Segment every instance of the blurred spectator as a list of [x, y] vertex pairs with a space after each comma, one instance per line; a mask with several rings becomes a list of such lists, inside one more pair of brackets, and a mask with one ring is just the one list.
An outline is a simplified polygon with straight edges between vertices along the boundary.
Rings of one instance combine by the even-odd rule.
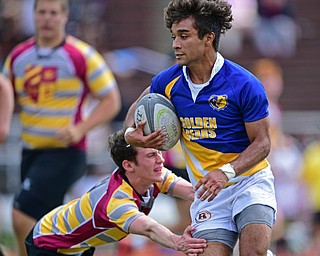
[[320, 184], [320, 137], [318, 134], [312, 143], [308, 144], [304, 150], [303, 155], [304, 167], [303, 171], [303, 175], [304, 179], [308, 186], [309, 190], [308, 198], [310, 198], [312, 205], [312, 215], [310, 225], [310, 242], [308, 248], [302, 256], [315, 256], [319, 255], [320, 249]]
[[302, 179], [302, 168], [303, 166], [301, 150], [299, 146], [299, 142], [290, 135], [282, 133], [280, 126], [277, 130], [274, 130], [274, 136], [271, 137], [272, 145], [271, 152], [268, 159], [271, 163], [273, 167], [275, 178], [275, 183], [278, 206], [286, 220], [300, 220], [310, 207], [308, 200], [305, 198], [308, 198], [306, 186]]
[[256, 0], [227, 0], [232, 6], [232, 11], [234, 19], [232, 29], [228, 31], [225, 35], [221, 36], [220, 50], [224, 56], [229, 56], [229, 57], [238, 55], [241, 53], [244, 42], [249, 35], [253, 28], [255, 21], [257, 17], [257, 5]]
[[281, 124], [282, 120], [281, 119], [281, 107], [279, 101], [284, 88], [283, 71], [281, 65], [276, 61], [272, 59], [266, 58], [262, 58], [254, 61], [251, 66], [251, 70], [253, 74], [255, 74], [264, 86], [268, 97], [269, 103], [269, 109], [270, 113], [271, 125], [275, 123], [277, 126]]
[[[301, 146], [299, 142], [292, 136], [283, 132], [282, 127], [282, 118], [281, 107], [279, 101], [281, 95], [284, 87], [283, 74], [282, 68], [276, 60], [262, 58], [264, 59], [259, 59], [252, 63], [252, 71], [260, 80], [264, 86], [269, 100], [270, 122], [271, 150], [268, 159], [272, 165], [275, 178], [276, 197], [278, 205], [277, 220], [273, 233], [273, 239], [275, 240], [276, 252], [279, 250], [279, 255], [287, 255], [287, 253], [302, 251], [305, 245], [298, 243], [301, 234], [307, 238], [307, 232], [306, 227], [297, 229], [295, 233], [291, 227], [298, 227], [301, 220], [305, 220], [310, 212], [310, 204], [307, 199], [307, 188], [302, 179], [303, 164]], [[292, 231], [287, 232], [287, 228]]]
[[316, 140], [305, 147], [303, 154], [304, 165], [303, 174], [304, 180], [305, 180], [309, 187], [309, 192], [310, 192], [309, 196], [311, 200], [312, 204], [312, 208], [315, 213], [319, 213], [320, 215], [320, 156], [320, 140]]
[[320, 253], [320, 212], [315, 212], [312, 216], [311, 220], [310, 235], [309, 234], [310, 240], [305, 251], [298, 256], [318, 256]]
[[294, 17], [293, 4], [291, 0], [257, 0], [258, 19], [253, 30], [253, 41], [258, 51], [265, 57], [290, 57], [294, 55], [296, 51], [296, 47], [298, 36], [298, 28]]
[[20, 1], [1, 0], [0, 3], [0, 68], [2, 69], [3, 64], [5, 58], [14, 45], [19, 42], [19, 24], [18, 19], [20, 12]]
[[32, 36], [35, 32], [35, 28], [33, 18], [33, 12], [34, 0], [19, 0], [20, 4], [20, 12], [18, 16], [19, 23], [18, 32], [19, 33], [21, 38], [24, 40]]

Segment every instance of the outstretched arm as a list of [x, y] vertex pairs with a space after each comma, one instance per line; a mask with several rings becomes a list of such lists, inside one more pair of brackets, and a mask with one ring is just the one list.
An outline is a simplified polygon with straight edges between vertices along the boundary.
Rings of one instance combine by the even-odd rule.
[[207, 245], [205, 239], [192, 238], [191, 234], [193, 233], [194, 228], [190, 226], [187, 227], [182, 236], [174, 234], [168, 229], [151, 218], [145, 215], [139, 217], [131, 224], [129, 229], [129, 233], [137, 234], [145, 236], [157, 243], [161, 244], [163, 246], [174, 249], [174, 250], [181, 251], [187, 255], [195, 255], [199, 254], [203, 252]]
[[184, 179], [181, 178], [175, 185], [173, 189], [173, 196], [181, 198], [185, 200], [193, 201], [194, 199], [194, 189], [192, 186], [192, 184]]

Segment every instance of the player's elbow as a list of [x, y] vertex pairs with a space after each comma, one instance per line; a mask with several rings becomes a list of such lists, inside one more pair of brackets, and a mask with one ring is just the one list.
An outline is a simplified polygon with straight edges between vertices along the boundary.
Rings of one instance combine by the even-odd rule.
[[115, 103], [114, 106], [114, 110], [113, 108], [114, 116], [114, 117], [120, 113], [122, 105], [121, 103], [121, 99], [119, 98], [113, 102]]
[[129, 233], [131, 233], [141, 235], [151, 239], [154, 231], [156, 229], [157, 223], [157, 222], [150, 218], [146, 216], [143, 216], [138, 218], [130, 225], [129, 229]]
[[119, 114], [122, 106], [120, 93], [118, 89], [114, 89], [109, 98], [108, 101], [110, 101], [110, 105], [109, 103], [110, 108], [108, 110], [111, 114], [114, 117]]
[[143, 230], [142, 233], [147, 237], [151, 239], [152, 239], [153, 231], [153, 227], [154, 223], [150, 222], [152, 223], [149, 223], [145, 225]]

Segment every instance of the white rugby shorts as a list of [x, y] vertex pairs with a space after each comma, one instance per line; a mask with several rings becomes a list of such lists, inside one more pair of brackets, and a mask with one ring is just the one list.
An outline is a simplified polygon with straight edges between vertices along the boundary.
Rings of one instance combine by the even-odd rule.
[[211, 202], [198, 200], [196, 191], [194, 203], [191, 204], [190, 212], [192, 220], [192, 225], [196, 228], [194, 232], [197, 232], [205, 230], [218, 229], [225, 229], [230, 231], [239, 232], [233, 218], [244, 209], [249, 206], [255, 204], [267, 205], [274, 209], [276, 213], [276, 202], [274, 184], [274, 177], [269, 166], [235, 184], [229, 186], [221, 190], [215, 198]]

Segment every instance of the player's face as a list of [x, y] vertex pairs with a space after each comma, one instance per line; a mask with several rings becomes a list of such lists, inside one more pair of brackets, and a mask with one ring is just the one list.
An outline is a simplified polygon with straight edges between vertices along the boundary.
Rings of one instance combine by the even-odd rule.
[[152, 183], [157, 182], [161, 182], [163, 179], [162, 175], [162, 171], [164, 160], [161, 151], [155, 149], [149, 148], [137, 148], [138, 153], [136, 157], [136, 161], [137, 163], [135, 166], [135, 174], [144, 180]]
[[60, 1], [39, 0], [35, 9], [34, 16], [37, 36], [40, 40], [53, 41], [60, 37], [64, 36], [65, 31], [65, 27], [68, 17], [68, 13], [63, 10], [62, 5]]
[[175, 52], [176, 59], [177, 63], [181, 66], [185, 65], [186, 66], [192, 65], [194, 63], [200, 62], [205, 56], [205, 44], [204, 39], [200, 39], [199, 40], [197, 30], [193, 27], [194, 19], [190, 17], [181, 21], [173, 24], [171, 29], [172, 37], [173, 41], [172, 46]]

